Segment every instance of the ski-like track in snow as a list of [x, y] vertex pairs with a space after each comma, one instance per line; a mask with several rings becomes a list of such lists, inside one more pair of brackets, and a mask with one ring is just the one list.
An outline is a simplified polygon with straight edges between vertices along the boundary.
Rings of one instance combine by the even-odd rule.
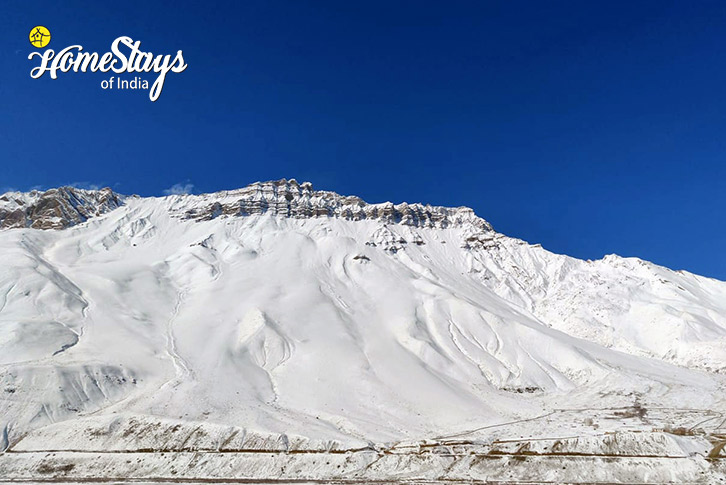
[[178, 353], [176, 339], [174, 335], [174, 322], [179, 315], [180, 310], [184, 302], [184, 291], [178, 291], [176, 301], [171, 315], [166, 324], [166, 352], [174, 367], [175, 371], [175, 377], [169, 380], [158, 389], [161, 390], [170, 385], [174, 387], [178, 386], [183, 379], [194, 376], [188, 364], [182, 356]]

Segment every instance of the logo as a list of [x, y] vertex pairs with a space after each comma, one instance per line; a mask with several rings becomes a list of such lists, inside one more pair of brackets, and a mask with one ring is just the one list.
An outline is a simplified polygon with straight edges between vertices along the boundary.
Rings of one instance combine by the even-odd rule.
[[29, 40], [32, 45], [37, 48], [42, 48], [48, 45], [51, 39], [51, 35], [49, 30], [43, 26], [37, 26], [30, 30]]
[[[181, 73], [188, 67], [184, 59], [182, 50], [178, 50], [175, 55], [156, 54], [141, 50], [141, 41], [135, 41], [129, 36], [120, 36], [111, 42], [110, 52], [101, 53], [84, 51], [83, 45], [71, 45], [58, 51], [47, 49], [41, 52], [35, 51], [28, 55], [29, 61], [39, 57], [41, 63], [30, 70], [30, 78], [39, 79], [47, 72], [52, 80], [58, 79], [59, 73], [67, 73], [72, 71], [76, 73], [99, 72], [106, 73], [112, 70], [114, 74], [155, 73], [157, 78], [151, 82], [139, 76], [113, 76], [100, 82], [103, 90], [149, 90], [149, 98], [153, 103], [160, 97], [168, 73]], [[46, 27], [36, 26], [30, 31], [29, 40], [33, 46], [40, 49], [49, 44], [51, 37], [50, 32]]]

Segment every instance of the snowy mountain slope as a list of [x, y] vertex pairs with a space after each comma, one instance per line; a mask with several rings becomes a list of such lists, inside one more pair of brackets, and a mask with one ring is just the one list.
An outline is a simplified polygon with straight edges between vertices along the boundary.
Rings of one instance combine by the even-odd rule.
[[468, 271], [479, 274], [482, 283], [504, 298], [526, 309], [547, 325], [578, 337], [632, 354], [653, 357], [691, 368], [699, 368], [722, 373], [726, 371], [726, 296], [724, 283], [682, 271], [673, 271], [636, 258], [622, 258], [616, 255], [610, 255], [599, 261], [585, 261], [553, 254], [539, 247], [532, 247], [519, 241], [497, 235], [486, 251], [472, 252]]
[[[598, 261], [579, 261], [499, 234], [467, 208], [450, 209], [412, 204], [371, 204], [286, 180], [215, 194], [144, 198], [85, 192], [83, 218], [27, 211], [25, 227], [0, 231], [0, 423], [5, 448], [18, 449], [212, 449], [350, 449], [463, 438], [481, 443], [509, 437], [602, 436], [606, 432], [640, 432], [686, 426], [716, 434], [723, 423], [726, 316], [726, 283], [614, 256]], [[656, 440], [689, 452], [708, 453], [707, 439], [696, 442]], [[34, 205], [43, 195], [4, 197]], [[118, 207], [107, 206], [103, 201], [119, 200]], [[500, 425], [523, 419], [522, 425]]]

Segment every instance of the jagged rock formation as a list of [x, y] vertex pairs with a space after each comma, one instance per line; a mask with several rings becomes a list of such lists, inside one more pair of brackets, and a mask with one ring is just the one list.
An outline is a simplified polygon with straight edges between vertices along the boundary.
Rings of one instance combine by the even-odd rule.
[[[179, 195], [170, 197], [172, 213], [185, 219], [198, 220], [210, 220], [220, 216], [241, 216], [269, 214], [294, 218], [332, 217], [355, 221], [372, 220], [418, 227], [443, 228], [465, 224], [483, 231], [492, 231], [492, 226], [488, 222], [476, 216], [473, 210], [467, 207], [452, 208], [419, 204], [394, 204], [390, 202], [370, 204], [355, 196], [342, 196], [334, 192], [314, 190], [310, 182], [299, 183], [294, 179], [258, 182], [241, 189], [200, 195]], [[44, 192], [8, 193], [0, 196], [0, 229], [28, 227], [38, 229], [62, 229], [79, 224], [92, 217], [106, 213], [122, 204], [125, 197], [114, 192], [109, 188], [98, 190], [84, 190], [71, 187], [62, 187]]]
[[62, 187], [43, 192], [33, 191], [26, 193], [9, 192], [0, 196], [0, 229], [31, 227], [35, 229], [62, 229], [82, 223], [92, 217], [106, 213], [120, 206], [123, 201], [123, 197], [115, 193], [109, 188], [104, 188], [100, 190], [85, 190], [72, 187]]
[[342, 196], [334, 192], [314, 190], [310, 182], [298, 183], [295, 179], [254, 183], [242, 189], [198, 196], [178, 195], [179, 204], [188, 207], [190, 200], [196, 202], [195, 206], [184, 211], [181, 217], [197, 220], [209, 220], [222, 215], [233, 216], [244, 216], [268, 213], [293, 218], [334, 217], [353, 221], [372, 220], [418, 227], [445, 228], [454, 225], [470, 224], [483, 230], [492, 230], [491, 226], [485, 221], [475, 215], [472, 209], [465, 207], [452, 208], [406, 203], [394, 204], [390, 202], [375, 204], [369, 204], [356, 196]]

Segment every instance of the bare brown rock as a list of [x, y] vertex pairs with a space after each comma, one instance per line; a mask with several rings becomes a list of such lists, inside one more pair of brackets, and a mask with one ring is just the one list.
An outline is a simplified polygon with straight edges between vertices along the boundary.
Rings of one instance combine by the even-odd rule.
[[93, 217], [109, 212], [122, 204], [123, 197], [115, 193], [109, 188], [98, 190], [86, 190], [69, 187], [63, 187], [42, 192], [34, 191], [27, 193], [9, 193], [0, 197], [0, 229], [23, 228], [30, 228], [46, 230], [51, 229], [62, 229], [80, 224]]

